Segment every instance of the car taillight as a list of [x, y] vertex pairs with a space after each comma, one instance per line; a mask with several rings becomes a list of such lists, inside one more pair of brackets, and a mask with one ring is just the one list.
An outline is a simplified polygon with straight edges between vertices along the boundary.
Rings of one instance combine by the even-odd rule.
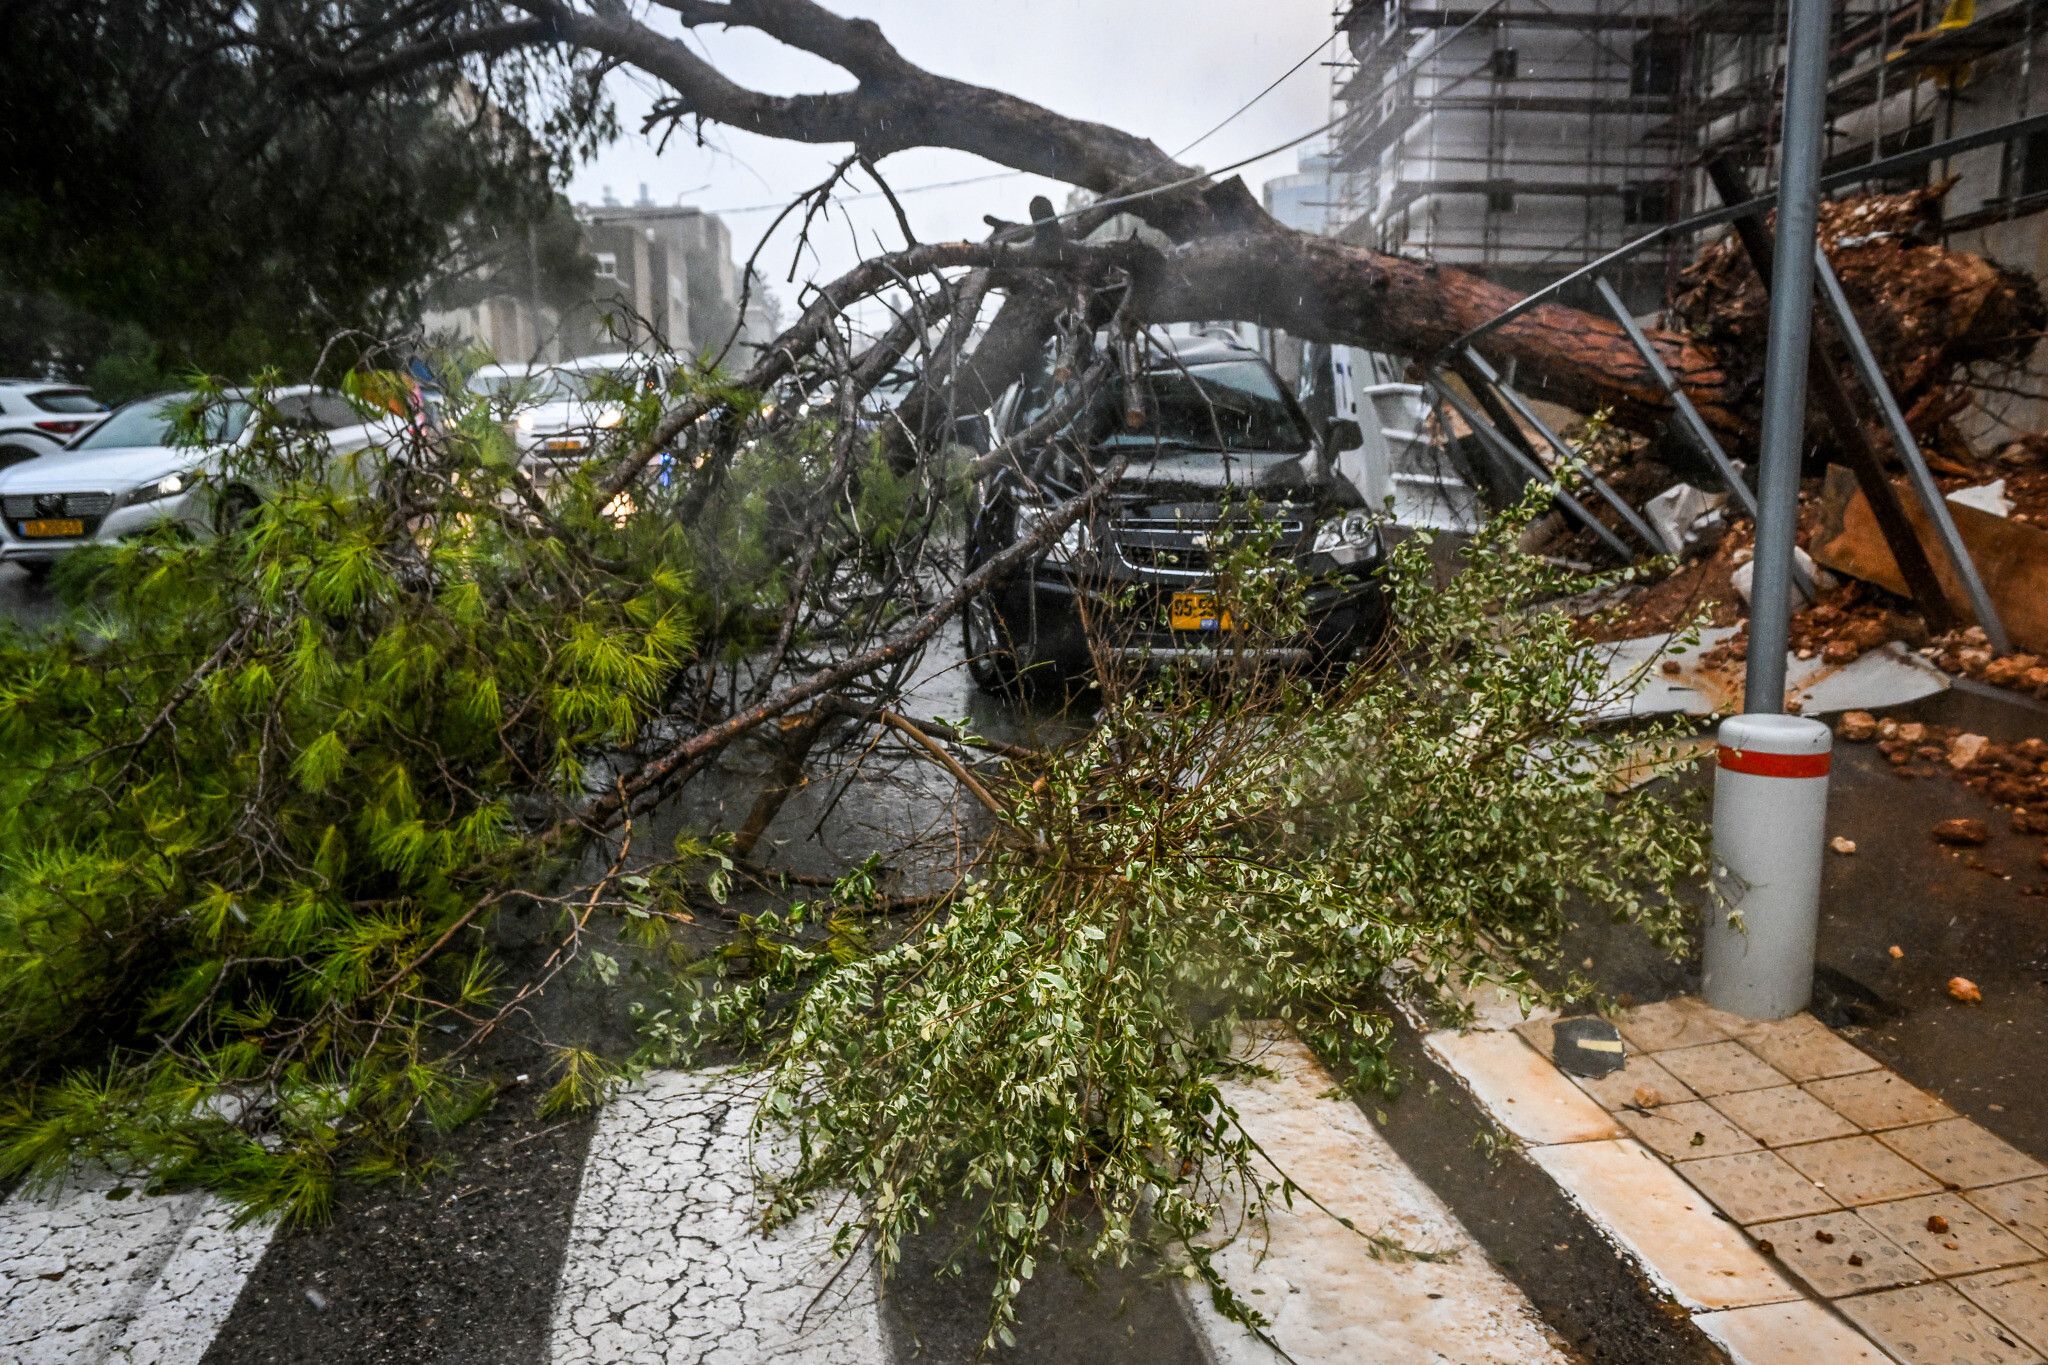
[[76, 433], [88, 424], [86, 420], [38, 420], [33, 424], [37, 429], [54, 434], [67, 436]]

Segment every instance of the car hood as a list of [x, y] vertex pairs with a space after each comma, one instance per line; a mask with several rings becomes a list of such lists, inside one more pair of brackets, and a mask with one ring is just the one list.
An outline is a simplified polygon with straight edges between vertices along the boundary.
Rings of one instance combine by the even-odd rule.
[[0, 469], [0, 493], [24, 493], [103, 490], [121, 491], [173, 473], [196, 468], [207, 462], [208, 452], [187, 447], [154, 446], [59, 451]]
[[1313, 452], [1278, 452], [1191, 450], [1178, 451], [1166, 449], [1155, 454], [1149, 450], [1131, 450], [1131, 462], [1118, 482], [1121, 488], [1144, 491], [1181, 489], [1206, 491], [1252, 490], [1267, 493], [1310, 493], [1326, 485]]
[[577, 400], [541, 404], [519, 410], [515, 421], [528, 430], [544, 432], [595, 427], [606, 414], [617, 411], [617, 404], [593, 401]]

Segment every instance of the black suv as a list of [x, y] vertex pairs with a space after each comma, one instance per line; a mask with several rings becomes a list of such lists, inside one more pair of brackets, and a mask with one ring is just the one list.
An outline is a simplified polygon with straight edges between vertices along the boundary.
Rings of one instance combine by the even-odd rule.
[[[1334, 451], [1361, 443], [1355, 424], [1340, 418], [1322, 441], [1263, 356], [1230, 341], [1152, 334], [1144, 338], [1134, 384], [1112, 381], [1046, 443], [983, 481], [976, 493], [966, 548], [967, 572], [1008, 546], [1089, 481], [1083, 456], [1097, 468], [1118, 453], [1130, 460], [1113, 491], [1054, 545], [973, 600], [962, 615], [970, 674], [985, 689], [1078, 682], [1091, 668], [1090, 633], [1111, 656], [1146, 665], [1244, 655], [1295, 663], [1337, 663], [1377, 641], [1387, 625], [1388, 601], [1375, 573], [1385, 558], [1379, 526], [1360, 493], [1334, 467]], [[1217, 602], [1216, 557], [1239, 536], [1255, 534], [1271, 555], [1291, 561], [1307, 578], [1305, 629], [1294, 636], [1253, 640], [1237, 632]], [[995, 409], [993, 437], [1001, 441], [1027, 429], [1056, 401], [1061, 385], [1047, 372], [1007, 392]]]

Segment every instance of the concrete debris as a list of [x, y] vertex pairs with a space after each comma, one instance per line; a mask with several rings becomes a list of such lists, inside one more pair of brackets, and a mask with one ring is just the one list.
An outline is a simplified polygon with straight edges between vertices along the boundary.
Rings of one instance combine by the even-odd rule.
[[1705, 531], [1720, 524], [1723, 508], [1729, 498], [1726, 493], [1708, 493], [1688, 483], [1678, 483], [1646, 502], [1643, 508], [1645, 518], [1664, 544], [1667, 553], [1681, 557], [1703, 543]]
[[1990, 742], [1985, 736], [1973, 733], [1963, 733], [1953, 737], [1947, 742], [1946, 757], [1951, 767], [1958, 770], [1968, 769], [1979, 758]]
[[[1947, 989], [1950, 996], [1959, 1002], [1970, 1004], [1982, 1003], [1982, 994], [1976, 984], [1967, 978], [1960, 976], [1954, 976], [1947, 983]], [[1946, 1229], [1934, 1229], [1930, 1220], [1930, 1230], [1941, 1231]]]
[[[1805, 549], [1794, 547], [1794, 558], [1799, 567], [1815, 584], [1817, 591], [1825, 593], [1839, 586], [1833, 576], [1819, 569]], [[1745, 605], [1751, 601], [1755, 566], [1753, 561], [1746, 561], [1735, 567], [1730, 576], [1731, 584]], [[1795, 585], [1787, 585], [1788, 610], [1797, 613], [1806, 600]]]
[[2006, 495], [2006, 480], [2000, 479], [1990, 483], [1951, 491], [1945, 495], [1948, 501], [1957, 505], [1973, 508], [2001, 518], [2010, 516], [2014, 505]]
[[1837, 854], [1846, 856], [1855, 854], [1857, 850], [1856, 842], [1843, 836], [1835, 836], [1830, 839], [1829, 844], [1830, 849]]
[[1937, 823], [1932, 830], [1933, 837], [1939, 842], [1957, 846], [1980, 846], [1988, 842], [1990, 835], [1988, 827], [1984, 821], [1972, 818], [1953, 818]]
[[1901, 960], [1905, 955], [1903, 948], [1895, 944], [1888, 949], [1888, 955], [1894, 960]]
[[1839, 738], [1852, 742], [1865, 742], [1875, 738], [1879, 730], [1879, 722], [1869, 711], [1847, 711], [1838, 723], [1836, 732]]

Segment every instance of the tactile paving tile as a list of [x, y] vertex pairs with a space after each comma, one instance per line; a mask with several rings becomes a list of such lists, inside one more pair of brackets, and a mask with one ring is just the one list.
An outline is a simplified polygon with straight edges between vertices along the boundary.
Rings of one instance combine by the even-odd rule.
[[2048, 1351], [2048, 1266], [2036, 1264], [1988, 1272], [1956, 1280], [1954, 1284], [1965, 1297], [1987, 1312], [2037, 1350]]
[[1729, 1036], [1726, 1030], [1712, 1021], [1702, 1006], [1689, 996], [1638, 1006], [1623, 1013], [1615, 1022], [1625, 1039], [1639, 1051], [1652, 1052], [1724, 1041]]
[[1734, 1220], [1745, 1225], [1840, 1208], [1835, 1198], [1790, 1166], [1776, 1153], [1761, 1151], [1688, 1162], [1678, 1168], [1681, 1174]]
[[2047, 1175], [2048, 1169], [1968, 1119], [1954, 1119], [1927, 1125], [1893, 1130], [1883, 1134], [1880, 1140], [1947, 1185], [1964, 1189]]
[[1884, 1069], [1807, 1082], [1804, 1088], [1862, 1129], [1872, 1131], [1948, 1119], [1958, 1116], [1946, 1104]]
[[1604, 1077], [1592, 1078], [1566, 1073], [1574, 1082], [1608, 1109], [1615, 1111], [1631, 1108], [1653, 1108], [1661, 1105], [1696, 1100], [1694, 1092], [1651, 1057], [1644, 1054], [1628, 1055], [1623, 1068]]
[[[1869, 1206], [1861, 1210], [1868, 1222], [1935, 1272], [1945, 1277], [2037, 1260], [2040, 1253], [1956, 1193], [1942, 1193]], [[1934, 1215], [1946, 1221], [1946, 1228], [1938, 1232], [1926, 1226]]]
[[1880, 1065], [1809, 1014], [1799, 1014], [1786, 1019], [1752, 1024], [1736, 1035], [1737, 1040], [1794, 1081], [1807, 1081], [1875, 1069]]
[[1867, 1135], [1857, 1136], [1786, 1148], [1779, 1153], [1791, 1166], [1845, 1205], [1862, 1205], [1940, 1191], [1941, 1184]]
[[[1931, 1279], [1928, 1269], [1850, 1210], [1757, 1225], [1748, 1229], [1754, 1237], [1769, 1243], [1773, 1255], [1823, 1297], [1836, 1297]], [[1819, 1233], [1833, 1239], [1824, 1242]]]
[[1857, 1130], [1853, 1124], [1797, 1086], [1782, 1086], [1715, 1096], [1710, 1102], [1714, 1108], [1768, 1147], [1779, 1147], [1856, 1134]]
[[1997, 1219], [2001, 1224], [2043, 1250], [2048, 1252], [2048, 1176], [1965, 1192], [1965, 1197]]
[[1703, 1101], [1690, 1101], [1647, 1110], [1620, 1110], [1615, 1116], [1630, 1133], [1670, 1161], [1681, 1162], [1758, 1150], [1759, 1144]]
[[1946, 1284], [1937, 1283], [1889, 1290], [1838, 1300], [1836, 1306], [1888, 1351], [1909, 1365], [2034, 1365], [2042, 1358], [2011, 1332]]
[[1670, 1050], [1658, 1054], [1657, 1061], [1702, 1097], [1787, 1085], [1788, 1079], [1733, 1040], [1695, 1047]]

